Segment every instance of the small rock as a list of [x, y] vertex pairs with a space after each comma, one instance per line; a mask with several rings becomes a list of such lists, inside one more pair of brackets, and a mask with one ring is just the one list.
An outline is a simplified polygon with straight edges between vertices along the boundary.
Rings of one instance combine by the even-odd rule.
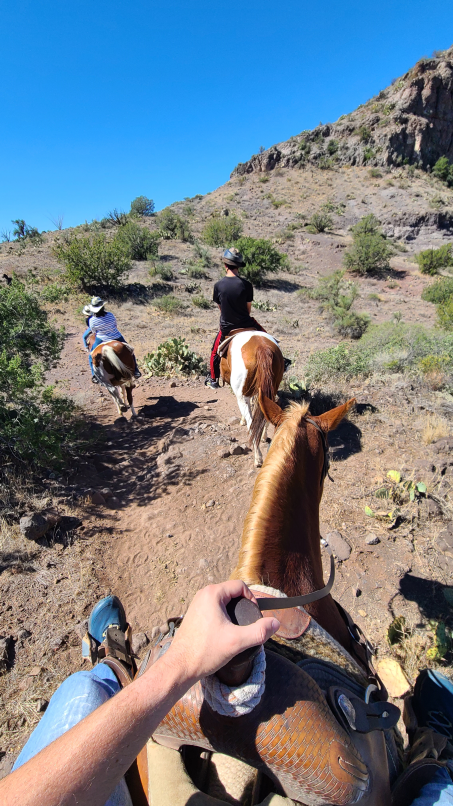
[[43, 515], [39, 513], [32, 513], [34, 514], [24, 516], [20, 519], [19, 528], [24, 537], [31, 540], [36, 540], [43, 536], [47, 532], [51, 525]]
[[100, 490], [100, 492], [104, 499], [107, 500], [112, 497], [113, 497], [113, 493], [111, 489], [109, 488], [104, 488]]
[[149, 644], [149, 640], [145, 632], [133, 634], [132, 639], [131, 646], [133, 654], [139, 654]]
[[206, 508], [210, 508], [215, 506], [215, 501], [216, 500], [212, 499], [207, 502], [206, 503]]
[[173, 537], [173, 533], [166, 533], [165, 536], [167, 538], [171, 538]]
[[229, 449], [222, 449], [218, 451], [218, 457], [222, 459], [227, 458], [229, 458], [231, 454]]
[[177, 385], [176, 381], [172, 381], [170, 384], [170, 388], [176, 388], [177, 386]]
[[372, 533], [367, 533], [365, 536], [365, 544], [371, 546], [379, 544], [381, 542], [380, 538], [376, 535]]
[[208, 406], [204, 406], [204, 409], [207, 411], [211, 411], [211, 408]]
[[38, 666], [34, 667], [33, 667], [28, 674], [30, 676], [37, 676], [41, 673], [42, 669], [42, 667]]
[[11, 642], [11, 637], [0, 637], [0, 669], [6, 669], [9, 663], [9, 650]]
[[22, 642], [31, 636], [31, 632], [30, 632], [26, 629], [21, 629], [17, 634], [17, 640], [21, 642]]
[[47, 708], [49, 703], [46, 699], [39, 699], [36, 704], [36, 709], [38, 713], [42, 713], [46, 711]]
[[227, 421], [229, 425], [235, 425], [240, 423], [240, 418], [236, 416], [229, 418], [228, 421]]
[[244, 451], [241, 445], [237, 444], [230, 450], [230, 455], [235, 456], [241, 455], [245, 452]]
[[440, 506], [435, 501], [428, 497], [426, 504], [427, 513], [429, 518], [434, 518], [442, 516], [442, 511]]
[[447, 528], [442, 530], [437, 537], [434, 543], [436, 548], [443, 553], [450, 557], [453, 557], [453, 524], [449, 524]]
[[101, 505], [105, 505], [106, 501], [104, 497], [102, 496], [100, 492], [96, 491], [94, 491], [89, 494], [89, 500], [90, 500], [92, 504]]
[[169, 631], [169, 626], [167, 622], [166, 622], [160, 626], [159, 629], [159, 634], [166, 635]]
[[86, 633], [88, 629], [88, 620], [86, 619], [74, 625], [74, 630], [80, 638], [83, 638]]
[[344, 539], [340, 532], [335, 530], [326, 535], [326, 540], [332, 549], [336, 557], [340, 561], [344, 561], [348, 559], [351, 553], [351, 549], [348, 543]]
[[360, 616], [364, 618], [368, 616], [367, 615], [366, 611], [359, 609], [358, 612]]
[[362, 594], [361, 588], [357, 587], [354, 590], [354, 594], [357, 598], [361, 596]]
[[242, 450], [243, 454], [248, 454], [250, 451], [251, 450], [249, 446], [245, 443], [243, 444], [240, 445], [240, 446]]
[[107, 500], [107, 507], [111, 509], [119, 509], [120, 507], [120, 501], [117, 497], [113, 496]]
[[160, 635], [160, 627], [158, 626], [156, 626], [152, 628], [151, 635], [151, 639], [154, 640]]
[[209, 562], [206, 558], [202, 558], [199, 562], [199, 568], [202, 570], [207, 569], [209, 566]]
[[400, 665], [395, 659], [389, 658], [383, 658], [377, 662], [377, 672], [390, 696], [396, 698], [400, 698], [409, 691], [410, 685], [406, 678]]

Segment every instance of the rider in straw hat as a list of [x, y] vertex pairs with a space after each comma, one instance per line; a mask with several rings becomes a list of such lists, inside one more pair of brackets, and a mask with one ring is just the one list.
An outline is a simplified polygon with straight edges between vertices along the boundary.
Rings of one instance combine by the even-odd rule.
[[[88, 350], [87, 340], [91, 332], [95, 334], [95, 340], [89, 353], [89, 361], [93, 383], [99, 383], [94, 374], [91, 352], [101, 343], [114, 340], [126, 343], [126, 341], [118, 329], [116, 319], [112, 313], [105, 310], [105, 301], [98, 297], [93, 297], [90, 304], [83, 307], [83, 312], [86, 317], [87, 329], [83, 335], [84, 346]], [[141, 375], [134, 355], [135, 368], [134, 377], [138, 379]]]
[[220, 361], [217, 351], [219, 344], [228, 336], [231, 331], [242, 328], [254, 328], [260, 331], [264, 330], [250, 314], [253, 297], [253, 284], [248, 280], [239, 276], [239, 269], [245, 265], [243, 257], [237, 249], [233, 247], [224, 251], [222, 258], [226, 272], [225, 276], [214, 285], [213, 300], [220, 308], [220, 329], [214, 341], [210, 361], [210, 372], [204, 384], [214, 389], [218, 389], [218, 378], [220, 374]]

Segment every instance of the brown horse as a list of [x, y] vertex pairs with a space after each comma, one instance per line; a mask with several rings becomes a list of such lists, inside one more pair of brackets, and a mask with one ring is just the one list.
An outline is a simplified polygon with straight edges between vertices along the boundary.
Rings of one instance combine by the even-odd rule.
[[[134, 379], [135, 364], [131, 348], [123, 342], [113, 340], [99, 345], [91, 352], [95, 375], [102, 386], [106, 388], [112, 397], [121, 416], [130, 406], [132, 418], [137, 416], [133, 404], [132, 390], [135, 386]], [[88, 339], [88, 348], [90, 352], [96, 336], [91, 334]], [[120, 395], [120, 389], [122, 389], [123, 401]]]
[[259, 331], [242, 331], [233, 337], [226, 356], [221, 359], [220, 371], [224, 382], [229, 383], [235, 394], [242, 417], [246, 424], [249, 432], [250, 442], [254, 450], [255, 467], [261, 467], [263, 460], [259, 444], [261, 436], [265, 434], [266, 424], [265, 418], [258, 403], [258, 392], [269, 398], [274, 399], [282, 379], [284, 370], [284, 359], [276, 341], [272, 336]]
[[[260, 394], [259, 403], [266, 420], [274, 424], [277, 429], [263, 467], [256, 480], [250, 508], [245, 520], [238, 562], [231, 578], [242, 579], [249, 586], [264, 585], [277, 589], [290, 597], [307, 594], [324, 587], [320, 544], [319, 513], [325, 470], [325, 456], [327, 433], [336, 428], [354, 403], [354, 399], [317, 417], [310, 417], [307, 406], [293, 403], [285, 412], [269, 398]], [[332, 597], [328, 596], [305, 606], [310, 615], [346, 649], [352, 653], [353, 649], [349, 630]]]

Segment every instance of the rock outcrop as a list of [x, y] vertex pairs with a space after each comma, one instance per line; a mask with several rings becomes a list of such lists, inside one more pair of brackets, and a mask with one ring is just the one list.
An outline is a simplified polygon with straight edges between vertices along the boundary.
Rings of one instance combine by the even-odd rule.
[[303, 167], [311, 163], [325, 169], [343, 165], [395, 166], [403, 164], [413, 164], [428, 171], [440, 157], [446, 156], [453, 162], [453, 47], [430, 59], [422, 59], [402, 77], [352, 113], [341, 116], [335, 124], [320, 125], [311, 131], [305, 131], [285, 142], [277, 144], [236, 167], [231, 176], [258, 172], [269, 172], [278, 167]]

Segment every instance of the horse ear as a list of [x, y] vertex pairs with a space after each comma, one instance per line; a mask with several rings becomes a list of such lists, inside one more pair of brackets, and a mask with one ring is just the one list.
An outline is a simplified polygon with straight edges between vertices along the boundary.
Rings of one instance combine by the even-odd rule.
[[345, 403], [335, 408], [316, 417], [324, 431], [326, 432], [335, 430], [351, 408], [355, 405], [356, 401], [354, 397]]
[[282, 409], [274, 402], [265, 395], [260, 388], [259, 393], [259, 404], [262, 412], [267, 421], [277, 427], [280, 424], [283, 413]]

